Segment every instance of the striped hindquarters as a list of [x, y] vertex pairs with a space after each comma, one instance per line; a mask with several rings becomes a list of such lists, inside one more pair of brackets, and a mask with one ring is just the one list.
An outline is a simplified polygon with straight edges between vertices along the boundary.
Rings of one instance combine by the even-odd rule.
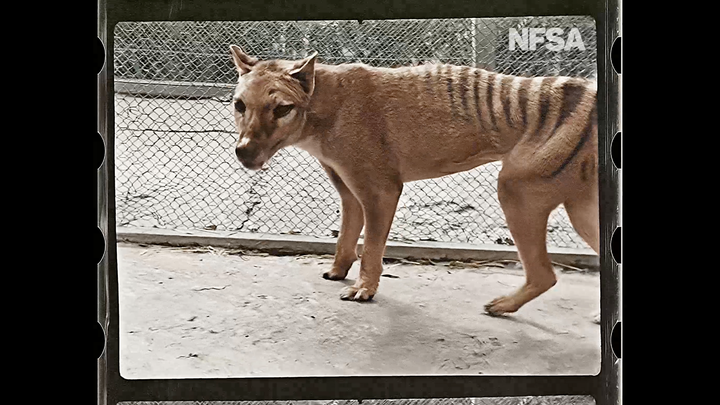
[[439, 113], [451, 114], [453, 121], [475, 127], [481, 137], [504, 154], [523, 138], [537, 149], [528, 162], [542, 177], [553, 177], [560, 173], [575, 157], [597, 129], [596, 82], [580, 78], [558, 77], [537, 77], [533, 78], [507, 75], [465, 66], [427, 64], [415, 68], [421, 79], [417, 90], [435, 101], [432, 108]]
[[542, 177], [549, 178], [555, 177], [567, 167], [597, 131], [597, 108], [595, 83], [590, 80], [562, 77], [533, 78], [534, 83], [540, 90], [537, 95], [538, 102], [533, 104], [535, 111], [536, 124], [529, 128], [528, 139], [530, 143], [536, 145], [537, 149], [529, 162]]

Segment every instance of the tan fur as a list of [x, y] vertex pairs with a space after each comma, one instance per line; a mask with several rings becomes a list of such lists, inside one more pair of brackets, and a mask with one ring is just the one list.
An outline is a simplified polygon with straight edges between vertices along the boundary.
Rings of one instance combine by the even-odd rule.
[[[322, 275], [327, 279], [342, 280], [357, 257], [356, 248], [361, 229], [366, 228], [358, 281], [341, 291], [341, 299], [368, 300], [377, 294], [386, 242], [404, 183], [452, 174], [501, 159], [503, 166], [498, 179], [499, 199], [526, 273], [526, 283], [513, 294], [495, 299], [485, 307], [489, 314], [512, 313], [553, 286], [557, 280], [546, 249], [547, 222], [550, 212], [563, 203], [578, 234], [598, 253], [599, 249], [599, 230], [596, 91], [594, 82], [575, 78], [520, 78], [468, 67], [430, 64], [390, 69], [357, 64], [327, 65], [316, 63], [316, 55], [299, 61], [257, 61], [233, 44], [231, 52], [240, 76], [233, 102], [243, 101], [245, 112], [234, 111], [240, 137], [235, 151], [244, 166], [257, 171], [280, 148], [293, 145], [303, 149], [318, 159], [341, 196], [342, 221], [333, 268]], [[293, 111], [278, 120], [273, 112], [278, 105], [294, 104]]]

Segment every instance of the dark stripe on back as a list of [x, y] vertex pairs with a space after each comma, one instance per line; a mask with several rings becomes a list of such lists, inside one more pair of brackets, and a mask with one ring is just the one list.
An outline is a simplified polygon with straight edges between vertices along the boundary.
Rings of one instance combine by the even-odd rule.
[[550, 106], [551, 101], [550, 98], [550, 91], [552, 84], [556, 81], [556, 77], [547, 77], [542, 80], [540, 88], [540, 93], [541, 93], [539, 102], [540, 106], [539, 119], [538, 125], [536, 129], [536, 133], [539, 134], [545, 122]]
[[459, 81], [460, 79], [459, 87], [461, 100], [462, 110], [462, 114], [468, 115], [467, 94], [467, 90], [469, 75], [470, 68], [466, 66], [463, 66], [460, 71], [460, 76]]
[[518, 92], [519, 106], [520, 112], [522, 116], [523, 127], [527, 127], [527, 111], [528, 91], [531, 84], [532, 80], [528, 78], [523, 78], [520, 86]]
[[513, 127], [511, 120], [510, 114], [511, 100], [510, 94], [512, 83], [514, 76], [507, 76], [502, 78], [501, 85], [501, 103], [503, 107], [506, 122], [509, 127]]
[[443, 67], [445, 67], [441, 64], [437, 64], [439, 65], [436, 65], [436, 73], [435, 71], [436, 77], [434, 78], [438, 81], [435, 83], [435, 87], [438, 89], [435, 91], [439, 92], [443, 83]]
[[587, 90], [582, 81], [576, 80], [570, 80], [562, 85], [562, 106], [553, 131], [557, 130], [559, 126], [563, 124], [564, 121], [568, 119], [578, 106]]
[[496, 77], [495, 73], [489, 72], [487, 78], [487, 90], [486, 99], [488, 112], [492, 124], [493, 130], [497, 131], [497, 126], [493, 110], [493, 93], [494, 81]]
[[446, 72], [445, 72], [447, 75], [446, 79], [447, 83], [447, 91], [449, 95], [450, 105], [450, 109], [453, 115], [457, 114], [456, 113], [454, 105], [453, 81], [452, 76], [452, 66], [447, 64], [446, 68]]
[[426, 65], [426, 70], [424, 75], [424, 79], [426, 84], [426, 90], [429, 96], [433, 94], [432, 81], [431, 83], [432, 76], [432, 72], [433, 66], [431, 65]]
[[580, 175], [581, 179], [583, 182], [587, 181], [587, 171], [588, 159], [586, 159], [581, 162], [581, 171]]
[[475, 69], [473, 73], [474, 73], [473, 90], [474, 94], [475, 106], [478, 118], [479, 124], [481, 129], [483, 129], [481, 108], [479, 100], [479, 88], [478, 88], [480, 81], [481, 76], [481, 72], [479, 69]]
[[597, 119], [597, 104], [595, 103], [591, 112], [586, 126], [583, 130], [582, 136], [571, 153], [561, 166], [554, 171], [549, 177], [554, 177], [558, 174], [570, 163], [590, 137], [592, 133], [593, 127]]

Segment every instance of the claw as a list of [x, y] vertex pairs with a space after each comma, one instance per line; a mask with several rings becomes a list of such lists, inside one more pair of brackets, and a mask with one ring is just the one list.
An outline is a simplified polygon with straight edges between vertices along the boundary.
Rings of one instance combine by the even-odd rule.
[[367, 288], [345, 287], [341, 292], [340, 298], [343, 300], [364, 301], [370, 301], [374, 296], [374, 294], [369, 294]]

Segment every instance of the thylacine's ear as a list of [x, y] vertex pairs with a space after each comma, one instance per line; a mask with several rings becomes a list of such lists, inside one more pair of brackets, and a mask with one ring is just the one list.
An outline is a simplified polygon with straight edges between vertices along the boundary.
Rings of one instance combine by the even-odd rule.
[[308, 95], [312, 95], [314, 90], [315, 78], [315, 61], [319, 53], [315, 52], [310, 56], [297, 62], [289, 72], [289, 74], [300, 82], [303, 88]]
[[230, 48], [234, 63], [240, 75], [246, 74], [251, 71], [252, 67], [258, 62], [258, 59], [249, 56], [243, 52], [241, 48], [235, 45], [231, 45]]

